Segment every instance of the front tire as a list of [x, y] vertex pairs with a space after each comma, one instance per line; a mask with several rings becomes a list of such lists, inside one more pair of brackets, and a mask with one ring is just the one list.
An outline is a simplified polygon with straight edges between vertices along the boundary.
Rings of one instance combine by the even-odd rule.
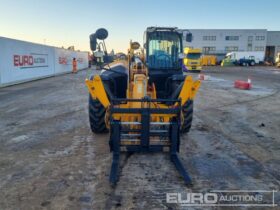
[[92, 98], [90, 94], [89, 96], [89, 107], [88, 105], [89, 113], [89, 121], [92, 132], [97, 133], [104, 133], [108, 132], [105, 121], [105, 117], [106, 111], [104, 107], [99, 101], [100, 100], [94, 99]]
[[181, 128], [181, 133], [188, 133], [190, 131], [192, 123], [193, 115], [193, 102], [192, 100], [188, 100], [183, 106], [182, 108], [183, 116], [183, 120], [184, 120], [182, 125]]

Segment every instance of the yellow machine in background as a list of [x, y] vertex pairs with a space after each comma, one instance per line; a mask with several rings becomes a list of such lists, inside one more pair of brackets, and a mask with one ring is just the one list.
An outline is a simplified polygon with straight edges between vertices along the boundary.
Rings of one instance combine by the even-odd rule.
[[280, 67], [280, 52], [278, 52], [276, 56], [275, 62], [277, 67]]
[[[90, 79], [86, 79], [86, 84], [90, 93], [89, 100], [89, 120], [91, 128], [94, 133], [110, 132], [110, 139], [109, 141], [110, 149], [113, 153], [113, 159], [110, 176], [110, 181], [114, 186], [118, 179], [118, 169], [120, 152], [169, 152], [171, 160], [184, 179], [186, 184], [191, 184], [191, 179], [177, 155], [179, 151], [180, 139], [180, 133], [184, 133], [189, 132], [191, 126], [193, 113], [193, 100], [200, 86], [200, 81], [194, 81], [191, 76], [184, 76], [181, 70], [181, 64], [179, 56], [182, 52], [182, 32], [176, 28], [150, 27], [145, 32], [145, 36], [146, 52], [137, 53], [140, 47], [139, 42], [130, 42], [130, 48], [128, 52], [127, 61], [121, 62], [115, 62], [103, 67], [104, 71], [99, 75], [93, 75]], [[108, 35], [107, 29], [98, 29], [95, 34], [90, 35], [92, 51], [96, 50], [97, 39], [104, 40]], [[108, 60], [105, 55], [104, 60]]]
[[202, 66], [215, 66], [217, 62], [217, 57], [213, 55], [203, 55], [201, 58], [201, 62]]
[[201, 49], [197, 48], [192, 48], [186, 47], [188, 48], [184, 48], [184, 54], [185, 56], [183, 62], [184, 66], [184, 70], [187, 71], [200, 71], [202, 70], [201, 57], [202, 54]]

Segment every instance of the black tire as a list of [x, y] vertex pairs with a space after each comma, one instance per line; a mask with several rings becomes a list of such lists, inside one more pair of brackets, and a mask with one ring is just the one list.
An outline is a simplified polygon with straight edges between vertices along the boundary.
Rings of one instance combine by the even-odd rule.
[[184, 120], [182, 125], [181, 128], [181, 133], [188, 133], [190, 131], [192, 123], [193, 115], [193, 102], [192, 100], [188, 100], [183, 106], [182, 110], [183, 114], [183, 116]]
[[92, 132], [97, 133], [104, 133], [108, 132], [108, 130], [105, 123], [105, 117], [106, 111], [104, 107], [99, 101], [100, 100], [92, 99], [91, 95], [89, 95], [89, 107], [88, 105], [89, 113], [89, 121]]
[[255, 62], [253, 61], [251, 61], [250, 66], [254, 66], [255, 64]]

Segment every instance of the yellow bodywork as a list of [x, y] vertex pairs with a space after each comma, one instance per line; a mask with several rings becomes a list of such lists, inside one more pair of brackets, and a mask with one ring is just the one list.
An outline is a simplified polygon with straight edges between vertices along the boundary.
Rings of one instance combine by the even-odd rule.
[[[157, 99], [156, 89], [154, 84], [149, 85], [148, 80], [148, 71], [142, 63], [139, 67], [139, 63], [132, 63], [128, 69], [129, 62], [125, 61], [122, 62], [114, 62], [113, 65], [126, 65], [128, 70], [130, 68], [129, 76], [130, 76], [127, 87], [126, 96], [127, 99], [143, 99], [144, 97], [148, 97], [152, 99]], [[105, 108], [107, 113], [111, 112], [110, 111], [110, 107], [113, 106], [108, 98], [102, 81], [99, 75], [95, 75], [92, 80], [87, 79], [85, 81], [91, 96], [94, 99], [98, 99]], [[185, 104], [189, 100], [193, 100], [200, 86], [200, 81], [193, 81], [192, 76], [186, 76], [185, 80], [178, 98], [181, 100], [181, 106]], [[120, 108], [152, 108], [169, 109], [173, 106], [179, 106], [179, 104], [177, 103], [171, 106], [162, 103], [150, 102], [132, 102], [128, 101], [127, 103], [116, 105], [113, 107]], [[117, 113], [113, 113], [111, 117], [115, 120], [119, 120], [123, 122], [141, 122], [141, 114], [135, 113], [129, 113], [123, 114]], [[151, 122], [170, 122], [171, 119], [177, 115], [173, 114], [159, 114], [151, 113]], [[130, 42], [130, 48], [128, 52], [128, 61], [135, 54], [135, 50], [139, 48], [139, 44], [135, 42]], [[107, 127], [109, 127], [109, 118], [106, 118], [105, 121]], [[135, 127], [135, 124], [130, 126]]]
[[276, 57], [275, 62], [277, 67], [280, 67], [280, 52], [278, 52]]
[[[148, 87], [148, 80], [146, 71], [141, 70], [140, 73], [134, 73], [133, 76], [133, 80], [129, 83], [127, 91], [127, 98], [132, 99], [141, 99], [145, 96], [148, 96], [152, 99], [156, 99], [156, 90], [154, 84], [150, 87]], [[106, 93], [104, 86], [101, 79], [99, 75], [95, 75], [93, 80], [86, 79], [86, 84], [92, 97], [99, 100], [102, 105], [109, 111], [111, 105]], [[186, 76], [182, 89], [179, 95], [179, 99], [181, 99], [181, 105], [185, 104], [189, 100], [193, 100], [200, 86], [200, 81], [193, 81], [192, 76]], [[115, 113], [111, 116], [116, 120], [119, 120], [125, 122], [141, 122], [141, 114], [131, 114], [133, 113], [121, 114]], [[151, 113], [151, 122], [169, 122], [171, 118], [175, 116], [175, 114], [155, 114]], [[149, 102], [127, 102], [126, 104], [114, 105], [120, 108], [147, 108]], [[166, 105], [161, 103], [150, 103], [148, 107], [153, 108], [169, 109], [171, 106]], [[109, 124], [107, 121], [106, 123], [107, 127]], [[176, 107], [180, 104], [175, 104]], [[130, 71], [133, 73], [133, 69]]]
[[203, 55], [201, 58], [201, 62], [202, 66], [212, 66], [216, 65], [217, 59], [217, 57], [213, 55]]
[[85, 81], [88, 88], [90, 94], [93, 99], [98, 99], [103, 106], [107, 109], [110, 104], [109, 100], [106, 93], [103, 83], [99, 75], [95, 75], [93, 79], [94, 80], [90, 80], [86, 79]]

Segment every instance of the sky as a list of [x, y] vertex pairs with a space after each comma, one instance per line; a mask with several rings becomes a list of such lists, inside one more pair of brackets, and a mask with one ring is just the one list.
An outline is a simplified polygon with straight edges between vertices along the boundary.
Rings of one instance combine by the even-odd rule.
[[114, 49], [115, 52], [127, 52], [130, 39], [143, 43], [143, 33], [148, 26], [174, 26], [184, 29], [257, 29], [280, 30], [280, 0], [167, 0], [58, 0], [0, 0], [0, 36], [60, 47], [62, 46], [67, 47], [74, 45], [76, 49], [84, 51], [90, 51], [89, 42], [89, 35], [95, 32], [97, 28], [104, 27], [109, 31], [109, 37], [105, 40], [108, 50]]

